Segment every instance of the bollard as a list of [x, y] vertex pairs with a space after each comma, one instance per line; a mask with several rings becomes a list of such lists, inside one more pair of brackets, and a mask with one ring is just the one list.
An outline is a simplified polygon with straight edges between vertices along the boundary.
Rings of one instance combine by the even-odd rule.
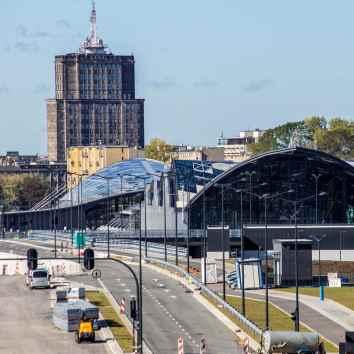
[[322, 284], [320, 287], [320, 301], [324, 301], [325, 294], [324, 293], [324, 287]]

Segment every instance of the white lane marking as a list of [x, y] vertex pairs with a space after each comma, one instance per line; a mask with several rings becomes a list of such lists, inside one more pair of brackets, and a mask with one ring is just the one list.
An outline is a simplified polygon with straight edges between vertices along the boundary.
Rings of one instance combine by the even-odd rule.
[[[160, 301], [148, 290], [146, 291], [148, 294], [153, 300], [154, 300], [165, 313], [171, 320], [173, 322], [175, 322], [176, 326], [181, 330], [191, 343], [193, 346], [195, 343], [196, 347], [200, 348], [199, 347], [199, 344], [195, 341], [186, 329], [180, 324]], [[173, 295], [170, 297], [175, 299], [176, 297], [177, 296]], [[168, 292], [168, 289], [166, 289], [165, 292]], [[155, 280], [154, 278], [154, 281], [158, 281], [157, 279]]]

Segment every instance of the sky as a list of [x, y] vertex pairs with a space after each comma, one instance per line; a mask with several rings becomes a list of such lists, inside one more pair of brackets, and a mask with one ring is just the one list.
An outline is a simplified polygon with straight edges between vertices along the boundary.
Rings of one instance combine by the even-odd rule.
[[[136, 62], [136, 97], [145, 98], [145, 141], [158, 137], [174, 144], [203, 145], [215, 145], [219, 136], [235, 136], [240, 130], [269, 127], [313, 115], [354, 117], [354, 26], [352, 18], [354, 11], [354, 0], [344, 0], [250, 1], [232, 0], [128, 0], [96, 0], [98, 32], [114, 54], [134, 54]], [[1, 40], [0, 45], [0, 151], [17, 150], [23, 153], [46, 153], [46, 99], [54, 97], [54, 55], [76, 52], [89, 32], [90, 0], [1, 0], [0, 23]]]

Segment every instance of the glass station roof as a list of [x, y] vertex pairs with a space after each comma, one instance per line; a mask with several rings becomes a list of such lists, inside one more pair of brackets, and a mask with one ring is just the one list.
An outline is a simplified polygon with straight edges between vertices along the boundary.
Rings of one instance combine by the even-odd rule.
[[146, 159], [134, 159], [116, 163], [110, 166], [100, 170], [95, 174], [83, 179], [82, 184], [82, 194], [80, 189], [80, 185], [75, 187], [63, 196], [59, 202], [59, 207], [68, 207], [72, 204], [77, 206], [78, 196], [81, 203], [86, 203], [108, 197], [108, 190], [110, 196], [115, 196], [132, 192], [144, 191], [144, 178], [148, 184], [152, 179], [159, 179], [162, 172], [166, 172], [170, 169], [163, 162]]

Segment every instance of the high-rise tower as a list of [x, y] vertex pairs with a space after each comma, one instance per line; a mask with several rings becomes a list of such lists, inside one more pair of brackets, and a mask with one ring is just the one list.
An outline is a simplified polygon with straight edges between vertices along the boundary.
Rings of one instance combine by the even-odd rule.
[[97, 35], [95, 2], [93, 6], [90, 19], [91, 25], [91, 31], [89, 35], [81, 45], [78, 53], [55, 56], [55, 99], [47, 99], [47, 115], [48, 153], [50, 161], [66, 161], [66, 149], [71, 146], [106, 145], [122, 145], [144, 147], [144, 99], [135, 99], [135, 87], [134, 56], [113, 55]]

